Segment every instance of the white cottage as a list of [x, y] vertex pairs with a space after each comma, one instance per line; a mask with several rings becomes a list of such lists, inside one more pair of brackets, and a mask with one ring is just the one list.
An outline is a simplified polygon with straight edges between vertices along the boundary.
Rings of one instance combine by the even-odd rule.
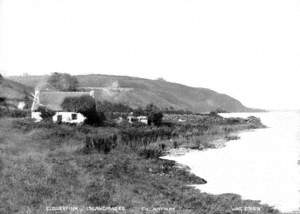
[[36, 91], [34, 95], [33, 103], [31, 109], [31, 117], [37, 122], [38, 122], [42, 121], [41, 112], [38, 111], [40, 107], [44, 107], [48, 109], [56, 112], [54, 116], [52, 118], [53, 122], [58, 123], [62, 123], [79, 124], [83, 123], [86, 119], [86, 117], [80, 113], [76, 112], [67, 112], [63, 111], [61, 104], [62, 104], [66, 97], [79, 97], [88, 95], [93, 97], [94, 99], [94, 91], [86, 92], [72, 92], [50, 91]]
[[127, 118], [128, 122], [132, 124], [135, 123], [139, 123], [148, 124], [148, 117], [146, 116], [137, 116], [129, 115]]
[[62, 123], [79, 124], [83, 124], [86, 119], [87, 118], [80, 113], [72, 112], [57, 112], [52, 118], [54, 123]]
[[137, 119], [140, 123], [148, 124], [148, 117], [146, 116], [138, 116]]

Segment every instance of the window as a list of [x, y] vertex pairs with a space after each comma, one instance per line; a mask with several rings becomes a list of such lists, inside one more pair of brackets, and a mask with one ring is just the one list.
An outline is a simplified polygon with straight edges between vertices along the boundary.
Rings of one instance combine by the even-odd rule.
[[72, 120], [77, 120], [77, 114], [72, 114], [71, 118], [72, 116]]

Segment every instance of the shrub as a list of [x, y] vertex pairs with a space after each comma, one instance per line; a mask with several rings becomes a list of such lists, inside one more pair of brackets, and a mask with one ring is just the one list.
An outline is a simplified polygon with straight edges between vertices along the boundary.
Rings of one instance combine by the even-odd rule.
[[162, 124], [162, 120], [163, 116], [162, 112], [151, 112], [148, 116], [148, 124], [152, 124], [152, 123], [157, 126], [160, 126]]
[[41, 106], [36, 110], [39, 112], [41, 112], [41, 116], [42, 118], [48, 120], [46, 119], [51, 119], [55, 114], [55, 112], [45, 107], [41, 107]]
[[6, 102], [6, 97], [0, 97], [0, 105], [2, 106], [6, 106], [7, 105]]
[[27, 111], [16, 109], [12, 110], [9, 110], [9, 115], [10, 117], [21, 118], [25, 117], [30, 113]]
[[120, 131], [121, 141], [123, 143], [130, 146], [132, 149], [136, 149], [138, 147], [145, 146], [160, 139], [170, 139], [170, 138], [175, 136], [176, 134], [174, 133], [172, 128], [166, 127], [153, 128], [135, 127], [131, 127], [129, 128], [125, 128]]
[[0, 117], [8, 117], [21, 118], [26, 117], [29, 113], [30, 112], [22, 110], [16, 109], [11, 109], [5, 108], [0, 106]]
[[151, 144], [145, 148], [140, 149], [138, 153], [141, 156], [148, 159], [149, 158], [158, 158], [162, 156], [163, 154], [163, 150], [160, 145], [155, 144]]
[[128, 113], [133, 111], [133, 110], [130, 106], [120, 103], [114, 103], [107, 101], [101, 101], [103, 102], [98, 101], [97, 104], [97, 111], [100, 111], [105, 113], [109, 112], [113, 112]]
[[88, 151], [92, 149], [96, 149], [99, 152], [104, 152], [105, 154], [109, 153], [112, 149], [116, 147], [117, 139], [117, 135], [104, 136], [100, 136], [94, 135], [96, 136], [86, 136], [86, 150]]
[[158, 107], [153, 104], [148, 104], [145, 109], [145, 111], [148, 117], [148, 123], [149, 125], [153, 123], [154, 125], [159, 126], [160, 126], [162, 122], [163, 114]]

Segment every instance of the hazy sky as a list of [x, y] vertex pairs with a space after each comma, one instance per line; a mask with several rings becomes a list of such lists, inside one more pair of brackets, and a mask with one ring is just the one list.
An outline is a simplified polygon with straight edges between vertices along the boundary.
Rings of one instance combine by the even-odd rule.
[[206, 87], [233, 96], [249, 106], [267, 108], [300, 108], [300, 53], [300, 0], [187, 0], [39, 0], [0, 0], [1, 9], [0, 16], [1, 29], [0, 38], [0, 72], [10, 75], [27, 73], [32, 74], [47, 74], [53, 72], [66, 72], [74, 74], [97, 73], [134, 76], [152, 78], [162, 77], [167, 80], [198, 87]]

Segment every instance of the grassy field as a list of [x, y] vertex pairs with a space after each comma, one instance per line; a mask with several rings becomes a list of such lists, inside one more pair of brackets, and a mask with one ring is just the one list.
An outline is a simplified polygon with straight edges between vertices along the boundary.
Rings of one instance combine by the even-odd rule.
[[[132, 144], [126, 143], [124, 139], [120, 137], [128, 132], [116, 127], [103, 127], [97, 128], [85, 126], [79, 127], [47, 123], [35, 124], [25, 119], [0, 118], [0, 213], [4, 214], [19, 213], [17, 214], [30, 213], [42, 214], [47, 213], [80, 213], [70, 211], [58, 212], [46, 211], [46, 207], [57, 206], [90, 207], [103, 206], [117, 207], [121, 206], [125, 208], [127, 213], [152, 213], [142, 208], [152, 209], [159, 207], [176, 209], [172, 213], [181, 213], [185, 214], [194, 213], [213, 214], [232, 213], [232, 207], [249, 206], [258, 206], [262, 208], [262, 213], [278, 213], [267, 205], [261, 205], [258, 201], [242, 200], [240, 196], [235, 194], [211, 195], [196, 190], [187, 184], [205, 184], [205, 179], [197, 177], [189, 172], [188, 168], [178, 165], [172, 161], [159, 159], [158, 156], [174, 147], [174, 140], [181, 146], [204, 148], [213, 147], [210, 140], [227, 136], [234, 131], [243, 129], [251, 128], [251, 124], [211, 124], [204, 127], [177, 127], [176, 135], [172, 136], [173, 142], [166, 137], [157, 138], [153, 141], [148, 139], [146, 144], [144, 138], [133, 138], [138, 143]], [[116, 146], [107, 153], [102, 152], [95, 149], [86, 149], [86, 136], [108, 136], [114, 134], [118, 137]], [[170, 213], [162, 210], [153, 213]], [[89, 211], [81, 213], [106, 213]]]

